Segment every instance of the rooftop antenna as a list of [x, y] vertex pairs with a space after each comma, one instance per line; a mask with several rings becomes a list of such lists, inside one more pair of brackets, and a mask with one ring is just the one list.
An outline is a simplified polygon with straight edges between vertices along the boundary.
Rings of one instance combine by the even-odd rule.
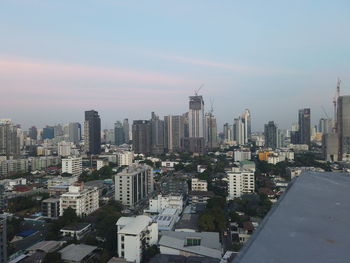
[[194, 90], [195, 96], [198, 96], [199, 91], [203, 88], [204, 84], [200, 84], [202, 85], [197, 89]]

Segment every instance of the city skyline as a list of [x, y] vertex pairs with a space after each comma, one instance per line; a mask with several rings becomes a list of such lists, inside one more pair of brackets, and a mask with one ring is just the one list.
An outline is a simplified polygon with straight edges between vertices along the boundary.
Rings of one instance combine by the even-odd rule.
[[40, 127], [56, 123], [83, 122], [83, 111], [94, 109], [101, 114], [102, 128], [112, 128], [115, 121], [126, 117], [131, 120], [146, 119], [152, 111], [162, 116], [183, 114], [187, 109], [187, 99], [204, 83], [200, 94], [204, 96], [206, 113], [210, 110], [209, 101], [214, 100], [214, 111], [220, 131], [225, 122], [232, 123], [234, 117], [244, 109], [249, 108], [252, 114], [252, 131], [261, 131], [268, 121], [272, 120], [283, 129], [298, 121], [296, 111], [302, 108], [311, 108], [313, 125], [324, 116], [321, 106], [325, 107], [329, 116], [333, 115], [331, 102], [335, 92], [337, 76], [342, 79], [341, 94], [350, 94], [349, 53], [350, 36], [346, 33], [350, 27], [349, 6], [348, 1], [296, 1], [285, 3], [279, 1], [243, 3], [224, 1], [218, 3], [191, 1], [178, 1], [169, 5], [161, 1], [97, 1], [82, 2], [60, 1], [30, 1], [3, 1], [0, 13], [0, 31], [2, 35], [2, 45], [0, 51], [0, 88], [5, 99], [2, 103], [1, 115], [28, 128], [33, 125]]

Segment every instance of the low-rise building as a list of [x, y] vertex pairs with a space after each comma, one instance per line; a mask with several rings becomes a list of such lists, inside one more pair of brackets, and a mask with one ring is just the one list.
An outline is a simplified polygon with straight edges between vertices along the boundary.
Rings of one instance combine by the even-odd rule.
[[60, 215], [60, 199], [58, 198], [49, 198], [42, 201], [41, 206], [42, 215], [45, 217], [50, 218], [58, 218]]
[[96, 160], [96, 169], [97, 171], [101, 169], [102, 167], [106, 166], [110, 165], [109, 164], [108, 160], [104, 159], [98, 159], [100, 160]]
[[149, 208], [145, 210], [145, 212], [152, 213], [159, 213], [164, 210], [164, 209], [169, 208], [177, 209], [181, 213], [184, 207], [184, 202], [183, 195], [179, 194], [169, 195], [163, 195], [159, 194], [155, 199], [150, 199], [149, 202]]
[[117, 162], [119, 166], [127, 166], [131, 165], [134, 161], [134, 153], [129, 151], [123, 151], [125, 152], [121, 152], [117, 153]]
[[153, 222], [150, 217], [141, 215], [136, 217], [121, 217], [117, 222], [117, 235], [118, 253], [119, 257], [124, 258], [126, 261], [140, 263], [142, 259], [143, 250], [152, 245], [156, 244], [158, 240], [158, 227], [157, 223]]
[[99, 208], [99, 194], [97, 188], [88, 188], [90, 187], [84, 188], [84, 184], [77, 186], [75, 185], [69, 186], [69, 192], [65, 193], [60, 196], [60, 215], [63, 215], [64, 210], [70, 207], [75, 210], [76, 214], [79, 216], [87, 215], [95, 211]]
[[211, 232], [186, 232], [168, 231], [164, 231], [159, 241], [159, 245], [161, 254], [178, 255], [182, 255], [187, 257], [192, 256], [200, 256], [221, 259], [222, 255], [222, 247], [219, 238], [219, 233]]
[[214, 193], [211, 191], [191, 191], [189, 194], [189, 202], [190, 204], [203, 203], [207, 203], [207, 202], [210, 198], [214, 197]]
[[87, 223], [77, 223], [79, 224], [70, 225], [60, 229], [60, 232], [63, 237], [71, 237], [72, 239], [81, 240], [91, 229], [91, 224]]
[[179, 218], [179, 212], [177, 209], [171, 208], [165, 208], [160, 214], [155, 216], [152, 218], [158, 225], [158, 230], [161, 231], [168, 231], [173, 230], [176, 222], [178, 222]]
[[194, 191], [207, 191], [208, 184], [206, 180], [201, 180], [197, 178], [192, 178], [191, 183], [191, 190]]
[[61, 260], [64, 262], [69, 263], [90, 262], [97, 262], [94, 258], [94, 252], [97, 248], [96, 246], [92, 246], [83, 244], [71, 244], [58, 251], [61, 255]]

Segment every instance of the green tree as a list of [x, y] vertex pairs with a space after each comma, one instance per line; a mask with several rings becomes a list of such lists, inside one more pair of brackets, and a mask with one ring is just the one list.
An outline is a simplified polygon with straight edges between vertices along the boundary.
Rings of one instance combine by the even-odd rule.
[[46, 254], [44, 259], [43, 262], [44, 263], [60, 263], [62, 262], [61, 258], [61, 254], [58, 252], [50, 252]]
[[160, 253], [160, 249], [155, 245], [153, 245], [143, 250], [142, 263], [145, 263], [149, 262], [150, 259], [156, 255]]

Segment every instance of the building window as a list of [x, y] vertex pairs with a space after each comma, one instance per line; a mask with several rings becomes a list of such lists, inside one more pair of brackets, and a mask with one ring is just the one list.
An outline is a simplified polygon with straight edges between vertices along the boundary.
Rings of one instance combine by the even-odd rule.
[[201, 243], [201, 239], [199, 238], [186, 238], [186, 246], [200, 246]]

